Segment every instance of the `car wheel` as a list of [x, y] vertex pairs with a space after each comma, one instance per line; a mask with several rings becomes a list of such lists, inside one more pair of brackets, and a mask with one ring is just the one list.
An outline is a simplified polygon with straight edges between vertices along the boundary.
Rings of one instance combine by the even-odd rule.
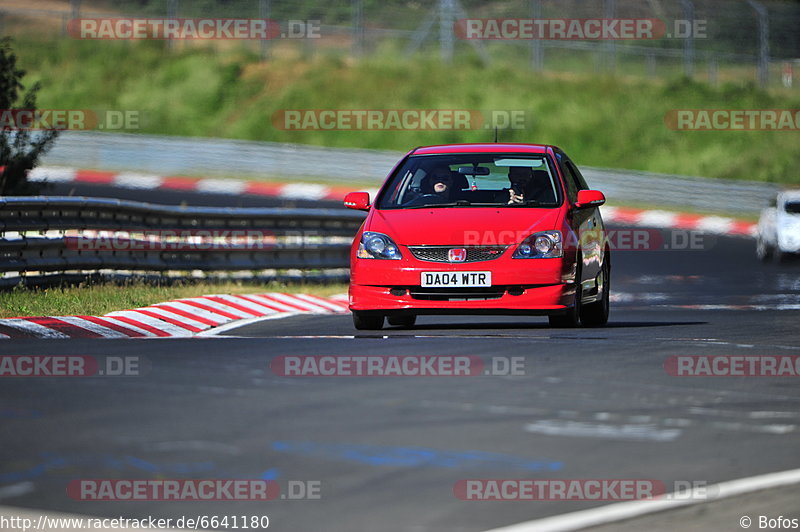
[[387, 318], [389, 325], [396, 326], [400, 326], [409, 328], [414, 326], [416, 322], [416, 315], [402, 315], [398, 316], [391, 316]]
[[759, 238], [756, 243], [756, 253], [757, 257], [760, 261], [764, 262], [768, 261], [771, 257], [772, 251], [769, 247], [763, 240]]
[[580, 256], [576, 270], [576, 280], [577, 280], [574, 299], [574, 303], [568, 310], [566, 314], [555, 315], [549, 316], [549, 323], [551, 327], [560, 328], [577, 328], [580, 324], [581, 308], [582, 288], [581, 279]]
[[602, 295], [599, 301], [582, 306], [580, 310], [580, 319], [583, 326], [590, 327], [597, 327], [605, 325], [608, 320], [610, 304], [609, 302], [610, 282], [610, 266], [607, 262], [601, 271], [600, 280], [600, 284], [603, 291]]
[[383, 315], [359, 311], [352, 311], [353, 323], [355, 328], [359, 330], [378, 330], [383, 327], [384, 317]]

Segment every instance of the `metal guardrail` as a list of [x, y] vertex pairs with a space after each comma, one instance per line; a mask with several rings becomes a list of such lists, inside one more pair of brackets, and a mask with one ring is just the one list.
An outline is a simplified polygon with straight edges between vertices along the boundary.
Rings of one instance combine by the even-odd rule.
[[[139, 172], [160, 175], [238, 176], [248, 178], [279, 177], [290, 180], [294, 178], [315, 178], [329, 182], [333, 180], [355, 187], [377, 188], [403, 154], [398, 152], [363, 149], [339, 149], [302, 145], [210, 138], [189, 138], [111, 133], [69, 131], [62, 134], [52, 151], [43, 158], [43, 165], [85, 168], [100, 168], [111, 171], [129, 171], [132, 178]], [[638, 203], [676, 209], [687, 208], [710, 212], [721, 211], [755, 215], [773, 199], [780, 187], [773, 183], [701, 178], [626, 170], [594, 168], [579, 165], [590, 186], [604, 192], [611, 203]], [[57, 181], [58, 175], [48, 178]]]
[[145, 272], [184, 270], [220, 271], [297, 270], [317, 271], [349, 268], [349, 243], [363, 220], [365, 214], [354, 211], [321, 209], [174, 207], [111, 199], [60, 197], [0, 197], [0, 272], [51, 272], [117, 270], [132, 270]]

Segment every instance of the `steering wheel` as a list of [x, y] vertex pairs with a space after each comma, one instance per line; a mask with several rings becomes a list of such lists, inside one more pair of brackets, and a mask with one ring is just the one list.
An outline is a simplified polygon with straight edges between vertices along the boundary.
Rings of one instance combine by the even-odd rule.
[[432, 193], [427, 193], [412, 200], [404, 206], [421, 206], [426, 204], [430, 204], [434, 205], [437, 204], [446, 203], [447, 199], [438, 194]]

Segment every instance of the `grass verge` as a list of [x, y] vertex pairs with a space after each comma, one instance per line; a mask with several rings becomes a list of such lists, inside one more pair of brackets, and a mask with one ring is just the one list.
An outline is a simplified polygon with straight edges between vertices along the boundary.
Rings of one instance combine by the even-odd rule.
[[238, 48], [222, 49], [195, 47], [170, 52], [160, 41], [126, 42], [47, 41], [29, 39], [16, 44], [22, 67], [28, 70], [26, 84], [41, 80], [40, 108], [134, 110], [143, 116], [139, 133], [229, 138], [404, 151], [414, 146], [438, 143], [492, 141], [489, 129], [455, 130], [286, 130], [272, 122], [285, 109], [465, 109], [481, 111], [524, 110], [524, 127], [502, 131], [501, 141], [560, 144], [579, 165], [631, 169], [664, 173], [799, 184], [800, 151], [797, 147], [797, 131], [675, 131], [666, 126], [665, 115], [675, 109], [800, 109], [800, 95], [759, 89], [750, 81], [713, 86], [681, 78], [668, 82], [584, 74], [537, 73], [509, 61], [498, 61], [487, 67], [465, 57], [445, 66], [434, 56], [405, 57], [400, 50], [387, 47], [358, 62], [322, 53], [310, 58], [280, 57], [264, 62], [254, 52]]

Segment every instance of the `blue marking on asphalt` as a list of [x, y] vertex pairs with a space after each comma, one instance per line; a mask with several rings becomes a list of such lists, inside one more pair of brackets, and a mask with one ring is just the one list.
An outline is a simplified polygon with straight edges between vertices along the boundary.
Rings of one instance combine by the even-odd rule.
[[262, 480], [275, 480], [279, 478], [280, 474], [278, 468], [272, 468], [263, 472], [259, 478]]
[[32, 419], [41, 417], [42, 413], [37, 410], [11, 408], [7, 409], [0, 409], [0, 418], [5, 419]]
[[338, 460], [357, 462], [375, 466], [410, 467], [474, 468], [487, 469], [502, 467], [532, 471], [559, 471], [563, 464], [556, 461], [536, 460], [498, 453], [475, 451], [450, 451], [417, 447], [398, 447], [355, 444], [333, 444], [302, 441], [274, 441], [271, 445], [273, 451]]
[[127, 455], [120, 458], [106, 455], [94, 456], [74, 456], [66, 457], [49, 453], [43, 453], [40, 457], [42, 461], [34, 466], [18, 471], [0, 473], [0, 483], [11, 483], [38, 478], [49, 472], [70, 467], [100, 467], [119, 470], [129, 468], [155, 474], [187, 474], [213, 471], [216, 467], [213, 462], [180, 463], [157, 465], [139, 458]]

